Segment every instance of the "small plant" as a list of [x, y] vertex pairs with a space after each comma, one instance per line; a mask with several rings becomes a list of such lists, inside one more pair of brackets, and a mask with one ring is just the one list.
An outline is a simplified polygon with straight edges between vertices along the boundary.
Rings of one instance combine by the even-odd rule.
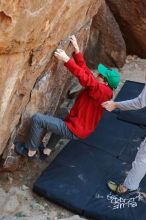
[[22, 217], [26, 217], [26, 215], [21, 212], [19, 212], [14, 215], [18, 218]]

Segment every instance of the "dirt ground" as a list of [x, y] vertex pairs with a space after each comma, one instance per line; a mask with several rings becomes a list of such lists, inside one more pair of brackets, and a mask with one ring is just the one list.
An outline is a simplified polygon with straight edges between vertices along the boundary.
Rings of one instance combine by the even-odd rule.
[[[0, 220], [5, 219], [11, 220], [21, 218], [22, 220], [29, 219], [34, 220], [32, 219], [43, 220], [56, 220], [63, 219], [78, 220], [82, 218], [67, 210], [48, 201], [43, 198], [38, 196], [32, 192], [32, 186], [35, 180], [54, 158], [57, 154], [62, 149], [66, 142], [63, 138], [59, 142], [56, 147], [56, 151], [45, 161], [40, 161], [38, 157], [32, 161], [23, 160], [21, 161], [19, 170], [14, 173], [0, 173]], [[146, 70], [146, 60], [139, 58], [135, 56], [128, 56], [126, 62], [125, 66], [120, 70], [122, 77], [122, 81], [115, 94], [117, 94], [126, 79], [141, 82], [145, 82]]]

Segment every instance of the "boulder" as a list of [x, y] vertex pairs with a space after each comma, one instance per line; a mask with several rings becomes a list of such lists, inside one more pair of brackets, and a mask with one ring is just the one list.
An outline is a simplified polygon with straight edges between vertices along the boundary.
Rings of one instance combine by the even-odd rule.
[[90, 36], [87, 48], [85, 54], [86, 60], [88, 61], [88, 65], [92, 68], [97, 68], [98, 63], [103, 63], [104, 65], [120, 67], [124, 64], [126, 57], [126, 48], [125, 43], [118, 25], [114, 17], [109, 8], [103, 0], [102, 3], [96, 15], [94, 16], [90, 32]]
[[62, 0], [38, 0], [34, 1], [28, 0], [24, 0], [16, 1], [10, 0], [8, 5], [7, 0], [2, 0], [0, 3], [0, 84], [0, 152], [1, 155], [7, 145], [11, 145], [11, 143], [19, 132], [25, 137], [26, 129], [28, 125], [31, 115], [37, 112], [47, 112], [53, 115], [63, 95], [65, 96], [67, 88], [72, 78], [65, 68], [62, 62], [57, 62], [53, 55], [54, 51], [58, 46], [65, 49], [70, 54], [68, 36], [72, 34], [76, 34], [82, 51], [85, 49], [88, 38], [91, 21], [92, 17], [96, 14], [101, 3], [101, 0], [83, 0], [76, 1], [72, 0], [68, 1]]
[[130, 0], [126, 1], [120, 0], [106, 0], [113, 14], [119, 25], [126, 44], [127, 52], [129, 54], [133, 54], [137, 55], [142, 58], [146, 58], [146, 1], [144, 0], [138, 1], [140, 0]]

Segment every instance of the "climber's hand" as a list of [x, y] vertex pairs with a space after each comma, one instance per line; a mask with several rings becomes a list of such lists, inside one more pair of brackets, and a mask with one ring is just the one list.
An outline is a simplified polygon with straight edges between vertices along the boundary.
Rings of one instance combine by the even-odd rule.
[[57, 49], [54, 54], [54, 56], [59, 60], [63, 60], [61, 61], [67, 62], [70, 58], [65, 52], [65, 51], [61, 49]]
[[79, 52], [79, 48], [76, 37], [74, 36], [76, 35], [73, 35], [69, 37], [69, 39], [74, 48], [76, 54], [77, 53]]

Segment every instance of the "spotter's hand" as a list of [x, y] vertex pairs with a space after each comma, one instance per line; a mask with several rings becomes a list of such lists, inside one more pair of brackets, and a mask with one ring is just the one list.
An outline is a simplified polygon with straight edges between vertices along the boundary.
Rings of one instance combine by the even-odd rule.
[[117, 108], [117, 106], [115, 102], [111, 100], [112, 101], [107, 101], [102, 103], [102, 107], [103, 107], [108, 111], [110, 112]]

